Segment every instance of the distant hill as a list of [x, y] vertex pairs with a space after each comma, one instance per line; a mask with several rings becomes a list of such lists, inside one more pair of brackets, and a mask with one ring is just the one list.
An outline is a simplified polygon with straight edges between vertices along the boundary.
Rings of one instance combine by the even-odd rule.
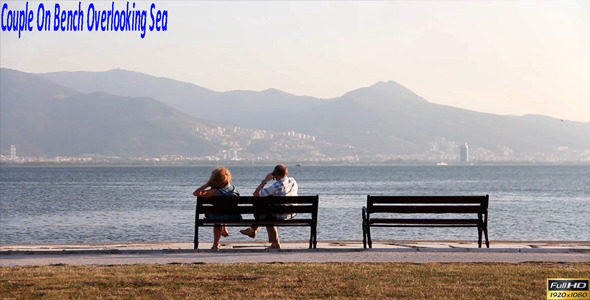
[[383, 148], [400, 153], [411, 153], [430, 148], [429, 144], [442, 138], [461, 144], [465, 143], [499, 152], [507, 147], [519, 153], [554, 150], [561, 146], [565, 146], [575, 149], [590, 149], [590, 123], [571, 122], [542, 116], [529, 116], [519, 117], [494, 115], [430, 103], [397, 83], [391, 81], [378, 83], [370, 87], [359, 89], [348, 93], [335, 101], [328, 102], [320, 108], [304, 112], [311, 121], [303, 125], [309, 128], [301, 131], [311, 131], [319, 137], [331, 136], [333, 142], [348, 143], [357, 146], [363, 145], [375, 149]]
[[194, 153], [196, 148], [201, 153], [214, 153], [222, 148], [217, 145], [206, 143], [192, 133], [192, 128], [211, 126], [149, 98], [125, 97], [98, 92], [83, 94], [71, 89], [60, 86], [37, 76], [11, 70], [1, 69], [1, 128], [3, 148], [6, 143], [15, 144], [28, 155], [37, 156], [78, 155], [88, 153], [99, 153], [105, 155], [134, 155], [183, 154]]
[[[280, 114], [277, 110], [277, 103], [280, 103], [281, 111], [297, 112], [319, 105], [326, 101], [311, 97], [297, 96], [273, 89], [258, 92], [250, 91], [239, 91], [217, 92], [192, 84], [161, 77], [156, 77], [131, 71], [117, 69], [104, 72], [62, 72], [37, 74], [41, 77], [63, 86], [69, 87], [84, 93], [100, 91], [116, 95], [136, 97], [150, 97], [173, 107], [180, 111], [187, 113], [199, 118], [210, 119], [223, 124], [253, 128], [264, 128], [259, 126], [258, 119]], [[267, 125], [264, 129], [270, 129]]]
[[44, 78], [64, 86], [85, 92], [101, 91], [124, 96], [149, 96], [192, 116], [215, 121], [227, 125], [270, 130], [293, 131], [315, 136], [330, 143], [352, 145], [356, 152], [363, 155], [405, 155], [437, 150], [436, 142], [442, 140], [456, 144], [468, 143], [472, 147], [499, 155], [510, 153], [514, 155], [552, 151], [557, 151], [558, 147], [583, 151], [590, 148], [590, 123], [577, 122], [542, 116], [504, 116], [478, 112], [431, 103], [394, 81], [376, 83], [372, 86], [360, 88], [335, 99], [321, 99], [305, 96], [297, 96], [272, 89], [260, 92], [246, 91], [215, 92], [196, 85], [124, 70], [114, 70], [105, 72], [64, 72], [39, 74]]
[[[225, 126], [216, 122], [200, 119], [177, 110], [153, 98], [115, 95], [100, 91], [85, 93], [55, 83], [35, 75], [8, 69], [0, 69], [0, 136], [2, 154], [8, 155], [10, 145], [17, 145], [19, 156], [53, 157], [58, 156], [78, 156], [86, 154], [126, 157], [154, 157], [164, 155], [179, 155], [191, 157], [214, 156], [232, 158], [234, 152], [242, 152], [241, 157], [255, 158], [254, 153], [263, 157], [279, 159], [286, 154], [295, 158], [323, 156], [326, 151], [333, 153], [346, 151], [347, 147], [288, 135], [279, 131], [258, 131]], [[298, 147], [281, 148], [298, 143]], [[163, 80], [178, 85], [183, 85], [170, 80]], [[273, 138], [265, 140], [264, 136]]]

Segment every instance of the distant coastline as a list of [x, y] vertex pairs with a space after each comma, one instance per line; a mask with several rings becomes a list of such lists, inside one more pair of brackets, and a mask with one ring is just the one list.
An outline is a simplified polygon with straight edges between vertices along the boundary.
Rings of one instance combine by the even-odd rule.
[[[319, 164], [444, 164], [489, 162], [494, 163], [565, 162], [590, 161], [590, 123], [537, 115], [496, 115], [432, 103], [395, 81], [380, 82], [352, 90], [338, 98], [326, 99], [294, 95], [277, 90], [216, 92], [193, 84], [120, 69], [103, 72], [61, 72], [36, 74], [1, 68], [2, 93], [0, 162], [40, 162], [118, 164], [159, 164], [165, 162], [188, 164], [225, 161], [252, 164], [281, 161], [309, 164], [315, 162]], [[282, 108], [287, 114], [276, 114], [276, 103], [282, 103]], [[218, 107], [233, 107], [221, 115]]]
[[[259, 161], [255, 162], [239, 161], [195, 161], [167, 162], [155, 162], [124, 160], [109, 162], [0, 162], [0, 167], [102, 167], [115, 167], [119, 166], [124, 167], [128, 166], [132, 167], [136, 166], [155, 167], [202, 166], [218, 166], [222, 165], [229, 166], [273, 166], [279, 161]], [[590, 166], [590, 161], [531, 162], [523, 161], [490, 162], [486, 161], [466, 164], [449, 162], [444, 164], [438, 162], [426, 161], [406, 161], [402, 162], [398, 161], [366, 162], [306, 162], [304, 163], [293, 161], [284, 160], [279, 162], [295, 167], [316, 166], [421, 166], [425, 166], [454, 167], [459, 166], [463, 167], [476, 166], [532, 166], [536, 165], [543, 166], [558, 166], [562, 165], [567, 166], [573, 165]]]

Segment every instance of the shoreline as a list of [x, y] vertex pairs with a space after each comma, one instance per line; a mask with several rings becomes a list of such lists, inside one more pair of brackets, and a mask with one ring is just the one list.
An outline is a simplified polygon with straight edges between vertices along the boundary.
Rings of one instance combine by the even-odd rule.
[[[87, 163], [65, 162], [14, 162], [4, 161], [0, 163], [0, 167], [215, 167], [221, 165], [235, 167], [249, 167], [254, 166], [271, 167], [277, 164], [271, 161], [256, 162], [252, 163], [240, 161], [241, 162], [228, 161], [166, 162], [136, 162], [132, 161], [122, 162], [99, 162]], [[318, 163], [295, 161], [286, 163], [295, 167], [310, 167], [308, 166], [318, 167], [357, 166], [361, 167], [372, 166], [468, 166], [566, 166], [590, 166], [590, 161], [561, 161], [557, 162], [545, 161], [532, 162], [528, 161], [509, 161], [503, 162], [487, 161], [473, 162], [468, 164], [464, 164], [456, 162], [447, 162], [447, 165], [437, 165], [441, 162], [434, 161], [398, 162], [360, 162], [356, 163], [340, 162], [326, 162]]]
[[[490, 248], [478, 248], [477, 243], [470, 240], [373, 240], [374, 249], [384, 248], [389, 249], [420, 249], [424, 250], [459, 249], [483, 250], [492, 251], [500, 249], [535, 249], [556, 250], [569, 249], [590, 250], [590, 241], [560, 241], [552, 240], [494, 241], [490, 242]], [[0, 244], [0, 255], [9, 252], [86, 251], [92, 251], [109, 250], [113, 251], [136, 250], [164, 250], [168, 251], [181, 250], [188, 250], [193, 251], [193, 242], [164, 242], [141, 242], [75, 243], [13, 244]], [[357, 249], [363, 250], [362, 240], [324, 240], [318, 242], [318, 250]], [[222, 241], [221, 245], [225, 245], [224, 249], [246, 250], [255, 249], [270, 244], [262, 240], [254, 241]], [[307, 249], [309, 241], [282, 241], [283, 250]], [[200, 242], [199, 250], [208, 249], [204, 247], [211, 245], [211, 241]]]
[[496, 262], [509, 263], [542, 262], [568, 263], [577, 262], [590, 263], [590, 241], [573, 242], [539, 241], [507, 242], [490, 242], [490, 248], [478, 248], [477, 243], [464, 241], [373, 241], [373, 249], [363, 249], [362, 241], [318, 241], [318, 249], [308, 249], [308, 242], [283, 242], [281, 250], [267, 250], [268, 242], [234, 242], [222, 243], [222, 249], [218, 252], [210, 250], [211, 242], [200, 243], [199, 248], [195, 250], [192, 243], [136, 243], [94, 244], [16, 245], [0, 245], [0, 267], [50, 265], [103, 265], [156, 264], [216, 264], [239, 263], [374, 263], [395, 262], [418, 263], [485, 263]]

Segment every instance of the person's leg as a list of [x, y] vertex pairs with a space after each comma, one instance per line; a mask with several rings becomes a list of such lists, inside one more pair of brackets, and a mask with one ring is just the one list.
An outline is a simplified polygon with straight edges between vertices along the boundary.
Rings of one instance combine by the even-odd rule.
[[222, 225], [221, 236], [226, 237], [230, 236], [229, 235], [229, 232], [226, 226], [224, 225]]
[[212, 250], [217, 251], [220, 249], [220, 245], [219, 242], [221, 237], [222, 231], [222, 226], [220, 225], [215, 225], [213, 231], [214, 235], [214, 239], [213, 243]]
[[[250, 228], [242, 230], [239, 232], [250, 237], [251, 238], [255, 238], [258, 230], [260, 229], [260, 227], [255, 225], [252, 225]], [[254, 219], [256, 220], [260, 220], [265, 218], [265, 215], [258, 214], [254, 214]], [[253, 204], [253, 206], [261, 206], [258, 204]]]
[[258, 226], [253, 225], [249, 228], [244, 230], [240, 230], [240, 234], [241, 233], [255, 239], [257, 231], [261, 228]]
[[267, 226], [266, 228], [268, 233], [269, 241], [271, 244], [270, 249], [280, 249], [280, 244], [278, 228], [275, 226]]

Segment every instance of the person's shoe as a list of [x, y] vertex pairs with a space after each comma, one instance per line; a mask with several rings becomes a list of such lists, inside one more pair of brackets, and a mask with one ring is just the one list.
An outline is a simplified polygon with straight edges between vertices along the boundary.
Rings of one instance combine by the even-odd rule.
[[215, 252], [219, 252], [220, 248], [220, 245], [212, 244], [214, 245], [210, 248]]
[[251, 228], [247, 228], [249, 229], [241, 230], [240, 229], [240, 233], [241, 233], [250, 237], [251, 238], [255, 238], [256, 236], [256, 231]]
[[268, 247], [266, 248], [269, 250], [276, 250], [281, 249], [280, 243], [273, 243]]

